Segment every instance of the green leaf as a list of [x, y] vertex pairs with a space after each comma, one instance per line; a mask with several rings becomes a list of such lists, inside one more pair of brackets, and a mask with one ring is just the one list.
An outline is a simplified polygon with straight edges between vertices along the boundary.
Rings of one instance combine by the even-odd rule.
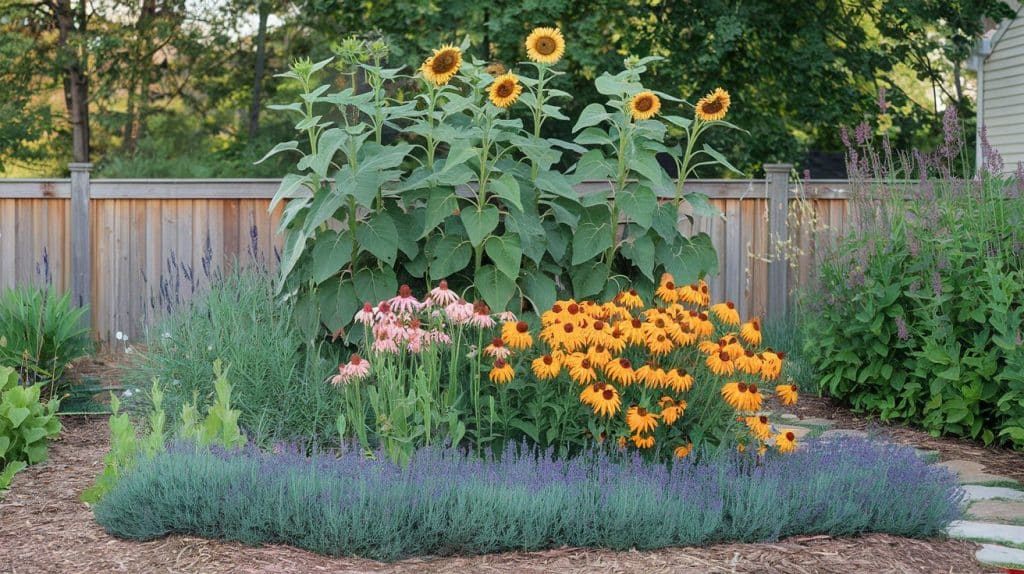
[[287, 174], [283, 179], [268, 208], [268, 212], [272, 212], [278, 203], [283, 200], [296, 197], [303, 188], [311, 192], [309, 185], [311, 185], [311, 181], [308, 175], [291, 174]]
[[538, 174], [534, 181], [534, 185], [539, 189], [559, 197], [575, 202], [579, 202], [579, 195], [572, 185], [569, 179], [559, 172], [551, 171], [543, 171]]
[[[25, 407], [13, 407], [8, 410], [6, 417], [11, 423], [12, 427], [17, 427], [30, 415], [30, 410]], [[4, 400], [8, 402], [8, 395], [5, 395]], [[12, 393], [14, 391], [8, 391], [8, 393]]]
[[652, 226], [659, 236], [663, 238], [667, 241], [673, 241], [675, 237], [679, 235], [678, 226], [678, 209], [676, 205], [670, 202], [666, 202], [658, 205], [652, 221]]
[[[317, 291], [317, 298], [322, 320], [329, 330], [333, 332], [352, 323], [355, 314], [360, 308], [362, 303], [356, 293], [355, 288], [351, 280], [333, 281], [320, 287]], [[380, 300], [370, 301], [374, 304]]]
[[299, 229], [292, 229], [287, 231], [284, 243], [280, 262], [279, 285], [283, 285], [285, 280], [301, 257], [305, 248], [306, 236], [305, 232]]
[[423, 226], [419, 219], [423, 214], [422, 210], [417, 210], [410, 212], [404, 212], [397, 204], [393, 203], [388, 206], [388, 211], [394, 223], [396, 230], [396, 238], [399, 250], [401, 251], [411, 260], [415, 258], [419, 252], [419, 243], [417, 240], [417, 234]]
[[603, 104], [597, 103], [591, 103], [583, 109], [576, 124], [572, 130], [574, 133], [591, 126], [595, 126], [609, 119], [609, 115]]
[[557, 299], [557, 287], [555, 283], [551, 278], [537, 270], [531, 270], [525, 272], [522, 277], [522, 287], [526, 298], [530, 301], [538, 315], [552, 306]]
[[477, 290], [494, 312], [505, 310], [515, 291], [516, 287], [514, 279], [507, 276], [492, 265], [483, 265], [475, 272], [475, 286]]
[[601, 181], [613, 178], [616, 172], [616, 168], [612, 161], [605, 157], [603, 153], [597, 149], [592, 149], [581, 156], [576, 165], [573, 174], [577, 181]]
[[573, 238], [573, 253], [572, 262], [574, 266], [594, 258], [608, 250], [612, 245], [610, 214], [606, 206], [601, 205], [592, 207], [586, 209], [578, 225]]
[[489, 189], [493, 194], [503, 199], [517, 209], [522, 210], [519, 184], [515, 177], [508, 173], [504, 173], [498, 178], [490, 182]]
[[616, 96], [631, 96], [643, 90], [642, 86], [636, 83], [623, 81], [616, 76], [612, 76], [607, 71], [596, 79], [595, 86], [598, 92], [603, 95]]
[[617, 204], [625, 215], [645, 231], [651, 227], [654, 214], [658, 207], [658, 201], [653, 192], [647, 186], [631, 185], [622, 193], [615, 198]]
[[479, 247], [488, 235], [497, 227], [499, 220], [499, 211], [494, 205], [484, 205], [481, 209], [475, 208], [462, 210], [460, 216], [463, 223], [466, 229], [468, 236], [473, 247]]
[[518, 277], [522, 258], [522, 250], [519, 235], [507, 233], [501, 236], [492, 235], [485, 241], [484, 248], [485, 252], [499, 269], [508, 277]]
[[703, 151], [713, 158], [714, 160], [727, 169], [739, 175], [744, 175], [744, 173], [737, 169], [729, 162], [725, 156], [707, 144], [703, 144]]
[[312, 271], [311, 279], [318, 284], [335, 275], [340, 270], [351, 262], [352, 248], [352, 239], [350, 234], [346, 231], [340, 234], [331, 230], [328, 230], [316, 238], [312, 253]]
[[578, 299], [594, 296], [602, 291], [608, 278], [607, 267], [599, 261], [595, 260], [579, 266], [573, 267], [572, 272], [573, 296]]
[[692, 124], [692, 120], [688, 118], [672, 115], [663, 115], [662, 118], [672, 124], [685, 130]]
[[292, 141], [279, 143], [273, 147], [270, 151], [254, 164], [259, 164], [273, 156], [286, 151], [299, 151], [298, 141]]
[[575, 138], [576, 143], [583, 145], [609, 146], [614, 145], [613, 140], [605, 130], [598, 127], [591, 126], [585, 129]]
[[353, 279], [356, 295], [362, 300], [376, 303], [394, 297], [398, 289], [397, 279], [394, 270], [386, 267], [380, 268], [363, 268], [356, 272]]
[[465, 268], [469, 263], [473, 253], [471, 245], [465, 238], [453, 235], [446, 235], [438, 241], [433, 251], [432, 262], [430, 268], [430, 273], [432, 277], [437, 279], [449, 277]]
[[687, 193], [683, 196], [687, 202], [692, 207], [694, 216], [707, 217], [717, 217], [721, 215], [721, 211], [716, 207], [710, 203], [708, 196], [698, 192]]
[[631, 228], [630, 236], [623, 244], [621, 248], [621, 253], [639, 269], [643, 275], [654, 282], [655, 243], [651, 236], [651, 233], [637, 229], [635, 234]]
[[675, 242], [663, 241], [656, 243], [655, 251], [658, 263], [664, 267], [672, 275], [677, 285], [696, 282], [701, 276], [714, 273], [717, 269], [717, 256], [709, 236], [703, 233], [690, 238], [678, 236]]
[[449, 188], [434, 188], [429, 191], [425, 213], [423, 228], [420, 238], [426, 237], [430, 232], [435, 230], [441, 223], [455, 212], [458, 207], [458, 203], [455, 195]]
[[396, 261], [398, 244], [397, 237], [397, 230], [391, 217], [385, 212], [378, 212], [371, 215], [368, 221], [356, 225], [356, 239], [360, 247], [366, 250], [386, 264], [391, 265]]
[[478, 154], [479, 150], [472, 145], [472, 141], [468, 139], [457, 139], [452, 142], [445, 160], [444, 164], [438, 173], [445, 173], [456, 167], [461, 165], [473, 158]]
[[333, 161], [335, 155], [338, 151], [348, 140], [349, 136], [343, 129], [337, 128], [332, 128], [324, 131], [318, 140], [316, 153], [309, 162], [309, 166], [312, 171], [322, 178], [326, 178], [328, 172]]

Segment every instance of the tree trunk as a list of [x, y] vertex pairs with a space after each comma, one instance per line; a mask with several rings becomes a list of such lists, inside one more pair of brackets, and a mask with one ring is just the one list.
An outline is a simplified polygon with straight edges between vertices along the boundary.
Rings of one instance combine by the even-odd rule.
[[270, 2], [263, 1], [258, 4], [259, 21], [256, 42], [255, 76], [253, 84], [251, 105], [249, 115], [249, 123], [248, 130], [250, 140], [258, 135], [261, 109], [262, 78], [264, 74], [266, 55], [266, 35], [267, 23], [270, 13]]
[[58, 27], [58, 45], [64, 60], [64, 90], [65, 102], [72, 130], [72, 145], [73, 161], [77, 163], [88, 163], [90, 154], [90, 137], [88, 104], [89, 100], [89, 88], [84, 43], [77, 40], [85, 35], [87, 21], [86, 4], [84, 0], [80, 0], [77, 10], [73, 9], [70, 0], [57, 0], [55, 15]]

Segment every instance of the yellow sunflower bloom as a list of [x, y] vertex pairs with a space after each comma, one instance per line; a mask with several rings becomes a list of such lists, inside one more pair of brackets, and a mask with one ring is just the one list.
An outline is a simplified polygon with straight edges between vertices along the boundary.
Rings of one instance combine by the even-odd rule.
[[731, 100], [729, 93], [721, 88], [717, 88], [699, 100], [696, 106], [696, 116], [703, 121], [715, 121], [724, 119], [730, 106]]
[[754, 318], [741, 326], [740, 331], [740, 335], [748, 344], [755, 346], [760, 346], [762, 339], [760, 319]]
[[510, 382], [514, 377], [514, 371], [511, 365], [501, 359], [495, 361], [494, 365], [489, 374], [489, 379], [496, 384], [504, 384]]
[[507, 322], [502, 325], [502, 338], [505, 344], [512, 349], [521, 350], [527, 349], [533, 345], [533, 339], [529, 332], [529, 327], [527, 323], [522, 321], [516, 322]]
[[673, 452], [675, 457], [682, 459], [686, 457], [691, 453], [693, 449], [693, 443], [687, 443], [689, 444], [679, 446], [675, 448]]
[[795, 434], [791, 431], [784, 431], [775, 436], [775, 447], [782, 453], [789, 453], [795, 451], [797, 447], [796, 438]]
[[631, 432], [635, 433], [652, 432], [657, 426], [657, 415], [647, 410], [646, 408], [634, 405], [628, 409], [626, 417], [627, 424]]
[[745, 423], [752, 435], [759, 440], [763, 441], [768, 440], [771, 434], [771, 426], [767, 416], [762, 415], [760, 416], [750, 416], [745, 418]]
[[634, 120], [646, 120], [655, 116], [660, 110], [661, 105], [660, 98], [652, 92], [648, 91], [644, 91], [633, 96], [629, 103], [629, 110], [631, 115]]
[[725, 301], [725, 302], [714, 305], [711, 309], [715, 316], [721, 321], [727, 325], [740, 325], [740, 320], [738, 312], [735, 307], [734, 303], [730, 301]]
[[506, 73], [497, 77], [488, 88], [489, 96], [490, 101], [496, 106], [500, 108], [507, 108], [518, 100], [522, 92], [523, 88], [515, 74], [511, 73]]
[[533, 372], [538, 379], [545, 380], [553, 379], [558, 376], [561, 370], [560, 362], [553, 355], [549, 354], [537, 358], [533, 360], [531, 365]]
[[796, 385], [788, 384], [790, 385], [779, 385], [775, 387], [776, 393], [784, 405], [792, 405], [796, 403], [798, 399], [798, 389]]
[[451, 45], [447, 45], [434, 51], [433, 55], [424, 62], [421, 67], [421, 71], [426, 80], [438, 86], [445, 85], [455, 76], [462, 64], [462, 54], [459, 48]]
[[561, 59], [565, 51], [565, 40], [559, 28], [540, 27], [534, 29], [527, 38], [525, 42], [528, 58], [532, 61], [545, 64], [555, 64]]

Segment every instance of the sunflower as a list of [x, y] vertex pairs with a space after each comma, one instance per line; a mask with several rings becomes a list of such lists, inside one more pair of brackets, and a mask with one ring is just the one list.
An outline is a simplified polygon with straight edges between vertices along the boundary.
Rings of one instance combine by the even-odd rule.
[[709, 355], [706, 361], [707, 366], [715, 375], [731, 375], [735, 369], [735, 364], [731, 359], [728, 353], [722, 351], [717, 353], [713, 353]]
[[749, 374], [760, 374], [762, 365], [761, 360], [753, 351], [745, 350], [743, 354], [736, 358], [735, 362], [740, 371]]
[[780, 453], [789, 453], [794, 451], [797, 446], [795, 434], [791, 431], [785, 430], [776, 435], [775, 440], [775, 445]]
[[633, 119], [638, 121], [650, 119], [660, 111], [661, 103], [659, 97], [650, 91], [644, 91], [633, 96], [629, 103], [629, 110]]
[[533, 340], [529, 332], [529, 327], [527, 323], [522, 321], [514, 322], [510, 322], [503, 323], [502, 330], [502, 338], [505, 344], [512, 349], [523, 350], [532, 346]]
[[691, 389], [694, 381], [692, 376], [685, 369], [673, 368], [666, 372], [664, 378], [665, 386], [671, 387], [675, 392], [685, 392]]
[[492, 76], [497, 77], [504, 74], [508, 71], [505, 66], [502, 62], [498, 61], [493, 61], [488, 63], [485, 69], [486, 72]]
[[612, 416], [620, 410], [621, 406], [621, 399], [620, 395], [616, 389], [610, 385], [604, 384], [602, 390], [597, 393], [591, 404], [595, 413], [600, 416]]
[[560, 362], [551, 354], [547, 354], [537, 358], [532, 361], [532, 368], [533, 372], [538, 379], [545, 380], [552, 379], [558, 376], [561, 370]]
[[634, 433], [651, 432], [657, 425], [657, 415], [647, 410], [646, 408], [634, 405], [627, 410], [626, 421], [630, 431]]
[[489, 96], [490, 101], [496, 106], [500, 108], [506, 108], [516, 102], [520, 96], [523, 88], [515, 74], [509, 72], [496, 77], [494, 81], [488, 88]]
[[627, 386], [633, 383], [636, 378], [636, 373], [632, 367], [631, 362], [625, 358], [617, 358], [607, 362], [603, 367], [603, 369], [608, 378], [617, 383]]
[[579, 384], [587, 384], [597, 379], [597, 374], [589, 358], [584, 357], [571, 363], [569, 373], [571, 378]]
[[763, 380], [774, 380], [780, 375], [782, 368], [782, 362], [785, 355], [781, 352], [777, 353], [770, 349], [760, 354], [762, 363], [761, 368], [761, 375]]
[[545, 64], [556, 64], [565, 53], [565, 40], [559, 28], [540, 27], [535, 29], [530, 33], [525, 42], [528, 58], [532, 61]]
[[790, 385], [779, 385], [775, 387], [776, 393], [784, 405], [792, 405], [796, 403], [798, 399], [798, 389], [796, 385], [788, 384]]
[[490, 381], [499, 384], [509, 383], [514, 377], [514, 371], [511, 365], [501, 359], [496, 360], [492, 369], [489, 374]]
[[759, 440], [763, 441], [769, 439], [771, 432], [771, 426], [767, 416], [762, 415], [760, 416], [750, 416], [745, 418], [745, 423], [752, 435]]
[[731, 102], [730, 94], [721, 88], [717, 88], [699, 100], [696, 106], [696, 116], [703, 121], [715, 121], [724, 119], [726, 115]]
[[633, 309], [642, 308], [644, 304], [642, 299], [634, 288], [629, 290], [620, 292], [616, 297], [616, 301], [628, 309]]
[[636, 447], [639, 448], [644, 449], [653, 447], [655, 443], [655, 438], [652, 436], [644, 436], [640, 434], [631, 435], [631, 439]]
[[711, 310], [717, 318], [727, 325], [739, 325], [741, 320], [733, 302], [729, 301], [726, 301], [712, 306]]
[[741, 326], [740, 331], [740, 336], [748, 343], [754, 346], [759, 346], [762, 341], [761, 326], [759, 318], [754, 318]]
[[655, 292], [656, 296], [666, 303], [675, 303], [680, 299], [674, 283], [672, 275], [668, 273], [664, 273], [661, 277], [659, 286]]
[[460, 48], [450, 45], [445, 45], [442, 48], [435, 50], [432, 56], [427, 58], [421, 67], [421, 71], [426, 80], [438, 86], [445, 85], [455, 76], [462, 64], [462, 54]]
[[[668, 397], [662, 397], [663, 406], [660, 415], [666, 425], [671, 425], [682, 416], [687, 406], [686, 402], [682, 400], [676, 401]], [[668, 398], [668, 402], [664, 400]]]
[[688, 456], [692, 452], [693, 448], [693, 443], [687, 443], [689, 444], [679, 446], [675, 448], [673, 452], [675, 457], [680, 458], [684, 458]]

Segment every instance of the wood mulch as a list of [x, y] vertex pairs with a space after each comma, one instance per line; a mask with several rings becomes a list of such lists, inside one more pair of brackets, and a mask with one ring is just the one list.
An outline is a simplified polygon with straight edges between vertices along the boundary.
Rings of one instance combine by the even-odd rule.
[[825, 536], [791, 538], [774, 543], [717, 545], [708, 547], [621, 552], [568, 548], [546, 551], [443, 558], [420, 558], [389, 564], [353, 558], [331, 558], [285, 546], [249, 547], [236, 543], [177, 535], [142, 543], [125, 541], [108, 536], [93, 520], [90, 509], [77, 498], [100, 471], [108, 443], [105, 417], [78, 417], [65, 419], [63, 436], [51, 446], [50, 459], [19, 474], [6, 498], [0, 501], [0, 572], [24, 573], [49, 572], [101, 573], [112, 572], [202, 572], [206, 573], [291, 572], [401, 572], [410, 573], [501, 572], [534, 573], [559, 572], [788, 573], [793, 574], [871, 572], [914, 573], [979, 573], [988, 571], [973, 560], [976, 544], [953, 540], [918, 540], [882, 535], [835, 539]]

